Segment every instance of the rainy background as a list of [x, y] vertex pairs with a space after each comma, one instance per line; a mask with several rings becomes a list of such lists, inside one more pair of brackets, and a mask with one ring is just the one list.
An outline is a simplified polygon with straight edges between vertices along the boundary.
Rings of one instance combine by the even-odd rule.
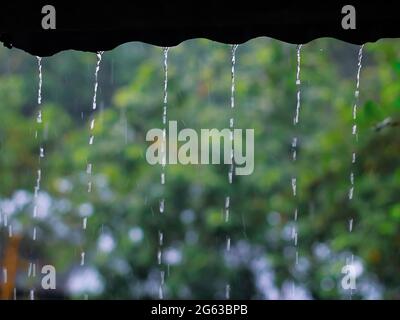
[[[301, 85], [296, 85], [297, 65], [297, 46], [260, 37], [241, 45], [236, 50], [234, 109], [231, 108], [231, 46], [202, 39], [190, 40], [168, 50], [167, 119], [178, 121], [178, 129], [229, 128], [230, 119], [234, 117], [234, 128], [255, 129], [255, 167], [252, 175], [234, 177], [231, 185], [228, 180], [229, 165], [165, 165], [165, 185], [160, 184], [161, 167], [148, 164], [144, 155], [150, 143], [145, 140], [148, 129], [162, 128], [165, 71], [163, 48], [140, 43], [129, 43], [103, 54], [100, 65], [95, 111], [93, 104], [97, 56], [93, 53], [67, 51], [42, 59], [42, 104], [38, 104], [39, 71], [37, 58], [16, 49], [0, 48], [0, 291], [1, 299], [160, 299], [224, 299], [400, 299], [400, 125], [400, 41], [384, 40], [364, 46], [358, 99], [355, 95], [359, 53], [359, 46], [332, 39], [320, 39], [301, 46]], [[41, 288], [41, 267], [52, 264], [57, 270], [55, 291]], [[356, 290], [342, 289], [343, 268], [350, 260], [356, 276]], [[299, 89], [301, 105], [297, 126], [293, 121]], [[354, 103], [358, 103], [357, 118], [353, 119]], [[226, 221], [226, 197], [229, 201], [229, 217]], [[161, 200], [165, 206], [160, 214]]]

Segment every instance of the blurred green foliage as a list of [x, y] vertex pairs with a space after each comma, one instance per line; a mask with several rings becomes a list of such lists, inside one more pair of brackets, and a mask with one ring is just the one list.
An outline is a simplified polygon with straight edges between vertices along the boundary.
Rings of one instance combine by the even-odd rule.
[[[331, 39], [321, 39], [302, 46], [302, 101], [299, 126], [292, 126], [296, 104], [296, 46], [265, 38], [258, 38], [238, 47], [236, 59], [236, 92], [235, 127], [255, 129], [255, 169], [253, 175], [236, 177], [232, 186], [227, 183], [228, 166], [218, 165], [167, 165], [165, 187], [160, 184], [161, 167], [147, 164], [145, 135], [149, 129], [162, 127], [163, 68], [161, 48], [139, 43], [126, 44], [104, 54], [99, 77], [98, 109], [95, 113], [96, 124], [94, 146], [88, 145], [96, 54], [70, 51], [43, 59], [43, 125], [36, 124], [38, 75], [36, 58], [16, 50], [0, 49], [0, 192], [3, 208], [19, 189], [32, 195], [36, 181], [39, 141], [44, 141], [45, 158], [40, 161], [42, 172], [41, 191], [50, 197], [47, 217], [37, 220], [32, 219], [32, 200], [11, 210], [10, 221], [22, 236], [20, 251], [21, 260], [52, 264], [58, 269], [58, 289], [69, 298], [81, 298], [83, 294], [67, 291], [70, 274], [80, 272], [80, 252], [86, 250], [86, 264], [98, 270], [104, 289], [90, 294], [90, 298], [157, 298], [161, 269], [166, 271], [165, 296], [169, 298], [223, 298], [226, 283], [231, 283], [231, 298], [288, 298], [292, 281], [308, 298], [321, 299], [346, 298], [349, 294], [340, 289], [341, 269], [351, 253], [362, 266], [353, 298], [400, 298], [400, 157], [400, 62], [400, 41], [384, 40], [365, 46], [357, 121], [359, 134], [356, 144], [351, 134], [358, 47]], [[201, 39], [186, 42], [169, 50], [168, 119], [178, 121], [179, 128], [228, 128], [230, 115], [230, 46]], [[295, 248], [290, 236], [296, 206], [298, 206], [299, 247], [299, 264], [295, 265]], [[354, 199], [348, 200], [349, 178], [353, 148], [357, 151]], [[27, 279], [25, 267], [19, 267], [17, 286], [23, 291], [41, 282]], [[92, 193], [87, 193], [86, 165], [89, 158], [93, 164], [94, 188]], [[157, 266], [158, 232], [164, 232], [164, 264]], [[224, 224], [222, 211], [227, 194], [231, 194], [231, 221]], [[93, 209], [86, 232], [81, 229], [82, 214], [91, 205]], [[291, 161], [291, 143], [294, 136], [299, 138], [298, 161]], [[1, 227], [1, 250], [4, 255], [8, 239], [7, 228]], [[291, 189], [292, 175], [298, 176], [298, 198], [294, 199]], [[103, 250], [98, 240], [105, 235], [114, 240], [110, 246]], [[232, 238], [232, 251], [228, 257], [225, 253], [226, 236]], [[160, 196], [165, 196], [165, 214], [159, 215]], [[38, 241], [31, 241], [33, 225], [39, 228]], [[348, 231], [348, 222], [353, 217], [353, 232]], [[388, 125], [375, 129], [388, 117]], [[39, 134], [39, 140], [34, 137], [35, 129]]]

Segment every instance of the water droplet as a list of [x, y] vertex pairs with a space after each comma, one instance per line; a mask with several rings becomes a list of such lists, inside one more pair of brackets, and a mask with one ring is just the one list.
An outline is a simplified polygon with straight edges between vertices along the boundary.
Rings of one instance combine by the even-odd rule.
[[36, 119], [37, 123], [42, 123], [42, 113], [40, 109], [38, 112], [37, 118]]
[[85, 262], [85, 252], [81, 252], [81, 260], [80, 265], [83, 266], [84, 266]]
[[163, 171], [161, 174], [161, 184], [164, 185], [165, 183], [165, 174]]
[[228, 301], [230, 298], [230, 294], [231, 288], [229, 284], [227, 284], [225, 288], [225, 297]]
[[160, 284], [159, 289], [159, 299], [163, 299], [163, 288]]
[[90, 175], [92, 172], [92, 165], [93, 164], [89, 163], [87, 165], [86, 173]]
[[30, 261], [28, 269], [28, 277], [31, 277], [32, 275], [32, 271], [33, 265]]
[[159, 209], [160, 213], [163, 213], [164, 211], [165, 201], [166, 200], [162, 199], [161, 198], [160, 203]]
[[3, 270], [3, 282], [5, 285], [8, 281], [8, 275], [7, 268], [4, 267]]
[[162, 252], [160, 248], [157, 253], [157, 260], [159, 265], [161, 265], [162, 261]]
[[350, 179], [351, 185], [354, 185], [354, 174], [352, 171], [350, 174]]
[[351, 187], [349, 190], [348, 196], [349, 200], [352, 200], [353, 199], [354, 187]]
[[225, 208], [228, 209], [230, 205], [230, 198], [228, 195], [225, 199]]
[[229, 172], [228, 173], [228, 180], [229, 184], [232, 184], [233, 180], [233, 172], [231, 171]]
[[297, 186], [297, 180], [296, 178], [292, 178], [291, 182], [292, 186], [293, 197], [294, 196], [296, 196]]
[[160, 272], [161, 284], [162, 285], [164, 285], [165, 281], [165, 273], [166, 272], [162, 271]]

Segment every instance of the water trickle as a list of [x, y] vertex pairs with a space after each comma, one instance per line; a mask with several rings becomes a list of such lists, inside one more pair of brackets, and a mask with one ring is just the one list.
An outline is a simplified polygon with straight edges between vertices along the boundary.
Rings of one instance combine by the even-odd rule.
[[[231, 50], [231, 89], [230, 106], [232, 110], [232, 112], [235, 107], [235, 77], [236, 55], [236, 51], [238, 47], [238, 45], [232, 45]], [[230, 139], [232, 143], [232, 145], [230, 157], [232, 162], [229, 168], [228, 176], [228, 180], [229, 184], [232, 184], [233, 180], [234, 162], [234, 146], [233, 142], [234, 124], [234, 120], [233, 116], [229, 119], [230, 135]]]
[[[296, 77], [295, 84], [297, 88], [296, 95], [296, 105], [295, 114], [293, 118], [293, 124], [296, 129], [299, 122], [300, 113], [301, 107], [301, 52], [302, 46], [301, 44], [297, 46], [296, 54], [297, 60]], [[297, 265], [299, 258], [299, 253], [297, 248], [298, 244], [298, 229], [297, 225], [298, 215], [298, 205], [296, 200], [296, 204], [294, 212], [294, 224], [292, 230], [292, 239], [296, 248], [295, 255], [295, 265]], [[292, 150], [292, 161], [295, 163], [297, 160], [298, 136], [294, 136], [292, 140], [291, 146]], [[297, 198], [297, 177], [296, 175], [291, 178], [291, 186], [293, 198]], [[295, 290], [295, 285], [293, 282], [293, 295]]]
[[[228, 183], [231, 185], [233, 182], [234, 165], [235, 161], [234, 156], [234, 125], [235, 121], [234, 117], [235, 99], [235, 78], [236, 56], [236, 51], [239, 45], [235, 44], [231, 46], [231, 84], [230, 101], [231, 117], [229, 118], [229, 122], [231, 149], [230, 158], [231, 162], [229, 166], [228, 175]], [[229, 223], [230, 217], [230, 210], [231, 198], [228, 194], [225, 198], [224, 212], [225, 218], [224, 217], [225, 223]], [[225, 249], [226, 253], [229, 253], [231, 249], [231, 238], [227, 235]], [[229, 282], [225, 288], [225, 295], [226, 299], [230, 299], [230, 292], [231, 288]]]
[[231, 104], [231, 108], [234, 108], [235, 106], [235, 71], [236, 55], [236, 51], [238, 47], [237, 43], [236, 45], [232, 45], [231, 64]]
[[[355, 144], [357, 143], [358, 137], [357, 122], [356, 124], [357, 116], [357, 111], [359, 102], [360, 90], [360, 77], [362, 66], [363, 53], [364, 45], [361, 45], [358, 52], [358, 58], [356, 80], [356, 87], [354, 93], [354, 102], [352, 110], [352, 117], [353, 121], [352, 128], [352, 135], [354, 138], [353, 148], [355, 148]], [[351, 167], [349, 179], [350, 181], [350, 186], [348, 192], [348, 196], [349, 202], [353, 200], [355, 189], [355, 178], [354, 169], [356, 162], [357, 155], [355, 151], [352, 151], [351, 160]], [[350, 233], [352, 232], [354, 223], [354, 218], [350, 218], [348, 221], [348, 228]], [[349, 299], [352, 300], [353, 289], [350, 289], [349, 294]], [[350, 261], [351, 260], [350, 264], [352, 264], [354, 260], [354, 257], [352, 253]], [[346, 264], [349, 264], [349, 260], [350, 259], [346, 258]]]
[[34, 296], [34, 291], [32, 288], [30, 291], [30, 296], [29, 294], [30, 300], [34, 300], [35, 299]]
[[[102, 58], [104, 51], [99, 51], [96, 55], [97, 60], [94, 75], [94, 83], [92, 103], [92, 112], [91, 119], [89, 125], [89, 136], [88, 145], [93, 147], [94, 141], [95, 117], [94, 113], [97, 108], [97, 95], [99, 83], [98, 78], [102, 60]], [[86, 169], [87, 179], [88, 180], [87, 185], [87, 192], [90, 193], [92, 192], [93, 184], [92, 178], [93, 172], [93, 166], [92, 162], [87, 159]], [[83, 266], [85, 265], [85, 251], [81, 251], [80, 265]], [[87, 229], [87, 217], [83, 217], [82, 222], [82, 229], [85, 230]], [[88, 299], [88, 296], [85, 295], [85, 299]], [[81, 115], [83, 119], [83, 112]]]
[[[34, 133], [34, 138], [37, 139], [40, 137], [39, 142], [39, 149], [38, 156], [39, 156], [37, 173], [36, 178], [36, 183], [34, 187], [33, 207], [33, 211], [32, 216], [36, 220], [38, 216], [38, 199], [39, 193], [41, 189], [41, 180], [42, 176], [41, 161], [45, 156], [45, 152], [43, 142], [44, 135], [39, 136], [37, 128]], [[43, 123], [42, 108], [41, 109], [42, 101], [42, 85], [43, 81], [42, 66], [42, 58], [37, 55], [38, 77], [38, 82], [37, 99], [38, 109], [36, 119], [36, 123], [42, 127]], [[37, 229], [34, 224], [32, 235], [32, 241], [36, 241], [37, 237]], [[30, 262], [30, 273], [36, 273], [36, 269], [31, 270], [37, 266], [34, 263]], [[33, 288], [30, 292], [30, 299], [34, 301], [34, 291]], [[9, 233], [9, 237], [12, 237], [13, 230], [10, 224]]]
[[[360, 76], [362, 65], [363, 51], [364, 45], [361, 45], [359, 49], [358, 56], [357, 72], [356, 79], [356, 88], [354, 93], [354, 97], [355, 103], [354, 101], [352, 113], [353, 116], [352, 135], [355, 135], [356, 139], [354, 140], [357, 141], [357, 126], [356, 122], [357, 116], [357, 110], [359, 101], [359, 97], [360, 91], [359, 92], [360, 80]], [[354, 190], [354, 175], [353, 168], [350, 173], [350, 184], [351, 184], [348, 195], [350, 201], [351, 199], [352, 201]], [[351, 162], [353, 166], [355, 165], [356, 161], [356, 153], [354, 150], [352, 153], [352, 158]]]
[[103, 51], [101, 51], [96, 54], [97, 56], [97, 62], [95, 72], [95, 79], [94, 92], [92, 105], [92, 109], [95, 110], [97, 107], [97, 98], [98, 80], [98, 74], [100, 69], [100, 65], [102, 60]]
[[167, 122], [168, 100], [168, 55], [169, 49], [170, 48], [166, 47], [163, 49], [164, 61], [163, 59], [164, 77], [163, 100], [163, 111], [162, 116], [163, 132], [161, 148], [162, 158], [162, 165], [161, 180], [165, 182], [165, 176], [166, 154], [166, 126]]
[[13, 235], [13, 229], [11, 224], [10, 223], [8, 230], [8, 235], [10, 239]]
[[[89, 132], [90, 130], [88, 145], [92, 146], [94, 142], [94, 134], [93, 132], [95, 128], [95, 123], [94, 112], [97, 108], [97, 95], [99, 83], [98, 78], [99, 73], [102, 61], [103, 51], [99, 51], [96, 55], [97, 60], [96, 62], [96, 66], [94, 74], [94, 86], [93, 90], [92, 109], [92, 113], [90, 122], [89, 127]], [[93, 183], [92, 180], [93, 166], [92, 162], [88, 161], [86, 167], [86, 173], [88, 178], [87, 187], [87, 192], [90, 193], [92, 192]], [[82, 226], [83, 230], [86, 230], [87, 224], [87, 219], [85, 216], [82, 221]], [[84, 259], [84, 251], [83, 253], [83, 259], [81, 253], [81, 266]], [[82, 115], [83, 117], [83, 112]]]
[[[162, 130], [161, 153], [161, 165], [160, 182], [163, 187], [165, 185], [166, 177], [165, 171], [167, 156], [166, 143], [167, 145], [167, 133], [168, 107], [168, 58], [169, 48], [164, 46], [163, 51], [163, 68], [164, 74], [163, 97], [162, 120], [163, 130]], [[159, 245], [157, 255], [157, 262], [161, 267], [162, 261], [162, 250], [164, 235], [161, 231], [159, 231], [158, 244]], [[159, 299], [164, 299], [164, 292], [165, 272], [162, 270], [160, 270], [160, 274]], [[162, 196], [159, 201], [159, 213], [162, 214], [165, 212], [165, 198]]]
[[39, 105], [41, 104], [42, 96], [41, 98], [42, 81], [42, 58], [38, 56], [37, 57], [38, 68], [39, 74], [39, 78], [38, 95], [38, 100], [37, 100]]
[[[357, 126], [356, 122], [357, 118], [357, 111], [359, 100], [360, 90], [359, 92], [360, 80], [360, 76], [362, 65], [363, 51], [364, 45], [361, 45], [359, 49], [358, 56], [357, 72], [356, 79], [356, 88], [354, 92], [354, 99], [355, 101], [353, 105], [352, 114], [353, 121], [352, 128], [352, 133], [355, 137], [355, 141], [357, 142]], [[350, 174], [350, 187], [348, 192], [348, 196], [349, 200], [352, 200], [353, 198], [355, 186], [354, 180], [355, 180], [353, 168], [352, 168]], [[351, 163], [353, 167], [355, 167], [354, 166], [356, 162], [356, 153], [354, 150], [352, 153]]]
[[[36, 121], [41, 124], [43, 122], [42, 117], [41, 102], [42, 104], [42, 84], [43, 80], [42, 69], [42, 58], [38, 56], [37, 55], [38, 71], [38, 77], [39, 79], [37, 97], [37, 102], [39, 107], [37, 116]], [[38, 194], [40, 190], [41, 178], [41, 164], [39, 160], [39, 162], [37, 173], [36, 184], [34, 188], [34, 212], [33, 216], [36, 217], [37, 215], [37, 200]], [[39, 147], [39, 158], [44, 158], [44, 148], [41, 144]], [[37, 129], [35, 133], [35, 138], [39, 137], [38, 136]]]
[[297, 46], [297, 67], [296, 78], [297, 94], [297, 98], [296, 111], [294, 119], [294, 121], [293, 121], [295, 125], [298, 124], [299, 120], [300, 109], [301, 105], [301, 87], [300, 89], [301, 82], [300, 78], [301, 66], [301, 50], [302, 46], [301, 44]]
[[[38, 88], [37, 102], [40, 107], [42, 100], [42, 94], [41, 96], [42, 88], [42, 58], [38, 56], [37, 55], [38, 71], [38, 75], [39, 79]], [[42, 123], [42, 113], [41, 108], [39, 108], [36, 120], [38, 124], [39, 123]]]

